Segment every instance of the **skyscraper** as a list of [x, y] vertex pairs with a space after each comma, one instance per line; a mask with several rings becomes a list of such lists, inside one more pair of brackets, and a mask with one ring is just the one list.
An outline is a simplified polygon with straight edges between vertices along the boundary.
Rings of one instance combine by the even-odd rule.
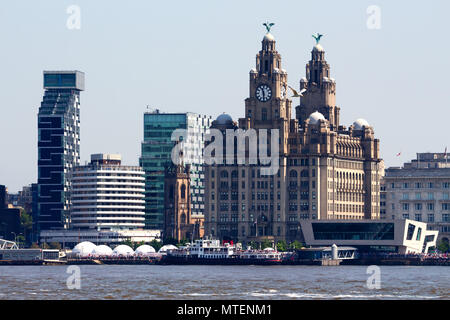
[[37, 208], [37, 232], [44, 230], [67, 228], [69, 221], [70, 197], [70, 175], [72, 168], [80, 164], [80, 92], [84, 90], [84, 73], [77, 71], [44, 71], [44, 95], [38, 114], [38, 185]]
[[172, 134], [176, 129], [186, 129], [187, 135], [184, 147], [184, 164], [190, 164], [191, 201], [192, 215], [193, 219], [203, 217], [204, 205], [204, 178], [202, 154], [204, 143], [204, 136], [208, 129], [211, 123], [211, 117], [200, 115], [193, 113], [160, 113], [158, 109], [154, 112], [148, 112], [144, 114], [144, 140], [142, 143], [140, 165], [146, 173], [146, 229], [164, 229], [164, 190], [165, 168], [172, 163], [171, 154], [174, 146], [176, 142], [171, 140]]

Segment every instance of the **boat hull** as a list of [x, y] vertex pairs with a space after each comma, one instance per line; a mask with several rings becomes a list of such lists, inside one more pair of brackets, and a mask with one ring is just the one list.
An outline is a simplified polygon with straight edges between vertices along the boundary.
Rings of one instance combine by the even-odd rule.
[[171, 265], [281, 265], [283, 261], [274, 259], [257, 259], [237, 257], [221, 258], [208, 258], [188, 257], [166, 256], [161, 259], [160, 264]]

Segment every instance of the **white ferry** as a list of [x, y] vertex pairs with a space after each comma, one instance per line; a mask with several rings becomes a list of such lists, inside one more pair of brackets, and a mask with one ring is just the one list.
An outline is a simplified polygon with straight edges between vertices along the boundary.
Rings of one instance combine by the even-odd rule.
[[225, 265], [230, 264], [235, 265], [239, 264], [244, 265], [249, 265], [256, 264], [260, 265], [275, 264], [281, 264], [282, 258], [281, 254], [273, 249], [269, 250], [247, 250], [243, 251], [239, 246], [228, 244], [221, 245], [220, 240], [206, 239], [202, 240], [197, 240], [193, 243], [179, 249], [169, 250], [166, 256], [162, 257], [161, 264], [210, 264]]

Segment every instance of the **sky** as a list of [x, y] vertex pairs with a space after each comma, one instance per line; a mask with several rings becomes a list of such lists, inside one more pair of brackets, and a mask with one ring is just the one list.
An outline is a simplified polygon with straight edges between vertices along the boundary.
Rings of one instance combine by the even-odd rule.
[[[79, 70], [85, 72], [86, 89], [81, 95], [81, 162], [89, 161], [91, 153], [121, 153], [124, 164], [137, 166], [143, 137], [143, 114], [148, 106], [167, 112], [194, 112], [215, 117], [225, 111], [235, 119], [244, 116], [244, 99], [249, 95], [249, 70], [255, 66], [255, 58], [266, 30], [261, 24], [267, 21], [276, 23], [271, 30], [282, 58], [282, 68], [287, 70], [289, 85], [298, 87], [315, 42], [311, 35], [317, 32], [324, 34], [321, 41], [331, 68], [331, 75], [337, 82], [337, 104], [341, 109], [341, 123], [349, 127], [357, 118], [364, 118], [374, 127], [375, 135], [381, 142], [381, 154], [387, 166], [397, 166], [412, 159], [419, 152], [443, 152], [448, 144], [449, 102], [448, 76], [450, 72], [450, 43], [446, 34], [450, 27], [450, 2], [445, 0], [415, 1], [350, 1], [269, 1], [263, 0], [229, 1], [173, 1], [52, 0], [28, 1], [3, 1], [0, 10], [0, 106], [0, 184], [5, 184], [12, 193], [37, 180], [37, 114], [43, 95], [42, 70]], [[66, 11], [73, 4], [80, 9], [79, 29], [68, 28], [67, 23], [74, 16]], [[367, 11], [371, 5], [377, 6], [377, 13]], [[293, 107], [300, 103], [295, 97]]]

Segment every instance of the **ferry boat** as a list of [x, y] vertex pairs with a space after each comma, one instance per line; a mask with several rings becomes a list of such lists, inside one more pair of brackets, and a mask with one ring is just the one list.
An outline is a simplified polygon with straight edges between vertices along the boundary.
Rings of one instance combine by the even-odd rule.
[[281, 264], [282, 260], [282, 254], [273, 249], [259, 250], [253, 250], [249, 249], [244, 251], [236, 245], [232, 245], [228, 243], [221, 245], [220, 240], [208, 239], [200, 239], [184, 247], [177, 249], [168, 250], [166, 255], [162, 257], [160, 264], [178, 264], [223, 265], [264, 265]]

